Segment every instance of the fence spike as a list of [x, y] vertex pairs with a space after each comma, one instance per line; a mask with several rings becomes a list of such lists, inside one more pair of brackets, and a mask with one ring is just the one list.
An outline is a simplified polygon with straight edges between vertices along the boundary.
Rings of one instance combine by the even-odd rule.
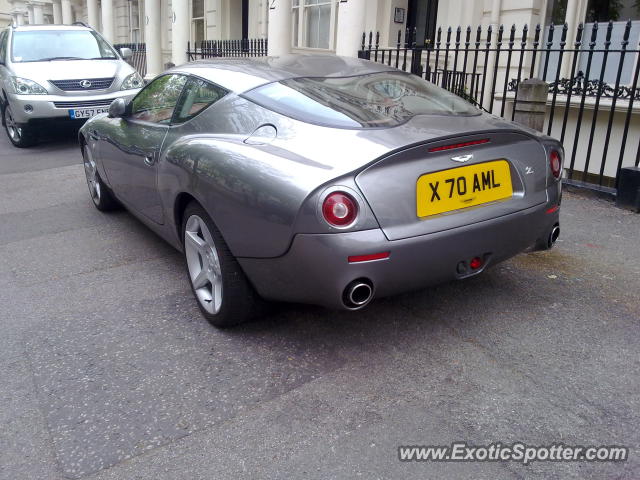
[[597, 35], [598, 27], [598, 21], [594, 22], [592, 29], [592, 32], [590, 44], [589, 43], [590, 48], [594, 48], [596, 44]]
[[541, 31], [541, 25], [539, 24], [538, 23], [535, 30], [534, 41], [534, 48], [537, 48], [538, 44], [539, 46], [539, 42]]
[[626, 46], [628, 43], [631, 27], [632, 25], [631, 20], [628, 20], [625, 25], [625, 29], [623, 35], [623, 39], [621, 43]]
[[476, 49], [478, 48], [481, 42], [481, 39], [482, 27], [480, 26], [477, 27], [476, 36]]
[[490, 48], [492, 41], [492, 35], [493, 29], [491, 23], [488, 27], [487, 32], [486, 44], [486, 48]]
[[528, 33], [528, 26], [526, 23], [523, 28], [523, 30], [521, 42], [521, 46], [524, 47], [526, 46]]
[[498, 45], [501, 45], [502, 43], [503, 35], [504, 31], [504, 27], [502, 24], [499, 26], [498, 33], [498, 37], [497, 42], [498, 40]]
[[470, 39], [472, 30], [470, 25], [468, 25], [466, 31], [465, 43], [465, 47], [467, 47], [468, 48], [470, 44]]
[[551, 48], [552, 44], [553, 44], [553, 40], [555, 29], [554, 23], [549, 25], [549, 30], [547, 42], [547, 48]]
[[579, 23], [577, 30], [575, 45], [575, 47], [576, 51], [581, 46], [582, 42], [582, 37], [584, 28], [584, 24], [583, 23]]
[[609, 20], [607, 28], [606, 37], [605, 46], [610, 45], [613, 26], [613, 20]]

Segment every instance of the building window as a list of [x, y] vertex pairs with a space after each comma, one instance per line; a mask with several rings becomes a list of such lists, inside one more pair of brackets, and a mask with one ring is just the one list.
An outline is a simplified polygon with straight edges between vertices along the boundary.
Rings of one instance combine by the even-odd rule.
[[297, 47], [323, 49], [335, 49], [336, 3], [330, 0], [292, 0], [292, 18], [293, 46]]
[[201, 42], [205, 40], [205, 17], [204, 0], [192, 0], [191, 17], [192, 17], [191, 26], [191, 38], [193, 42]]
[[142, 41], [142, 38], [140, 28], [140, 13], [139, 4], [138, 0], [134, 0], [129, 3], [129, 8], [130, 42], [134, 43], [138, 43]]

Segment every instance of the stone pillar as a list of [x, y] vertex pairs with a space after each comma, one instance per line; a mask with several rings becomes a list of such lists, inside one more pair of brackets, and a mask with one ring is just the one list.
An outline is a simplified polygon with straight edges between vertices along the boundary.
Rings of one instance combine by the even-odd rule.
[[366, 4], [365, 0], [349, 0], [345, 3], [337, 3], [338, 9], [337, 31], [340, 33], [337, 35], [336, 52], [337, 55], [357, 57], [362, 41], [362, 34], [365, 30], [366, 8]]
[[40, 25], [44, 24], [44, 17], [43, 8], [42, 4], [37, 3], [32, 5], [33, 11], [33, 20], [34, 24], [36, 24]]
[[34, 22], [33, 5], [27, 5], [27, 16], [28, 24], [33, 26]]
[[102, 27], [102, 34], [106, 40], [113, 44], [114, 41], [114, 28], [113, 5], [113, 0], [102, 0], [101, 3]]
[[277, 56], [289, 54], [291, 51], [292, 40], [291, 35], [291, 29], [292, 13], [291, 15], [292, 4], [291, 0], [270, 0], [269, 5], [268, 32], [268, 54], [271, 56]]
[[189, 15], [189, 0], [172, 0], [171, 10], [172, 10], [171, 16], [172, 22], [171, 39], [172, 43], [171, 45], [172, 53], [171, 60], [173, 64], [178, 65], [184, 64], [188, 61], [186, 52], [189, 39], [190, 16]]
[[63, 24], [70, 25], [73, 21], [73, 15], [71, 3], [71, 0], [61, 0], [61, 4], [62, 22]]
[[100, 24], [99, 15], [98, 4], [97, 0], [87, 0], [87, 21], [90, 26], [95, 29], [99, 29], [99, 22]]
[[144, 24], [144, 35], [146, 46], [147, 72], [146, 79], [151, 79], [163, 71], [162, 60], [161, 37], [161, 5], [160, 0], [144, 0], [144, 11], [145, 15]]
[[517, 97], [517, 102], [515, 106], [515, 113], [514, 120], [519, 123], [535, 130], [542, 131], [544, 126], [548, 88], [547, 83], [539, 79], [534, 78], [522, 81], [518, 86]]
[[61, 5], [59, 0], [54, 0], [52, 4], [53, 18], [53, 23], [56, 24], [61, 24], [62, 22], [62, 12]]

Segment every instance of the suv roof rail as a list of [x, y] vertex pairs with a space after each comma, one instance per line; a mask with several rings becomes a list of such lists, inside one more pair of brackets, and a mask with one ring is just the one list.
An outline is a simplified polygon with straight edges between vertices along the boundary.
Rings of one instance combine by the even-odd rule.
[[91, 27], [83, 22], [79, 21], [75, 21], [77, 22], [74, 22], [70, 25], [75, 25], [82, 26], [87, 28], [91, 28]]

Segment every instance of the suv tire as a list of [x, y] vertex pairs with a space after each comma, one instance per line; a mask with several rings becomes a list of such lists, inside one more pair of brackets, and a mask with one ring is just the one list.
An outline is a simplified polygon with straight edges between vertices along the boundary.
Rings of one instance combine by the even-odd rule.
[[17, 126], [13, 118], [10, 105], [7, 101], [2, 109], [2, 121], [9, 139], [13, 145], [19, 148], [25, 148], [33, 145], [35, 141], [35, 135], [32, 129], [26, 126]]

